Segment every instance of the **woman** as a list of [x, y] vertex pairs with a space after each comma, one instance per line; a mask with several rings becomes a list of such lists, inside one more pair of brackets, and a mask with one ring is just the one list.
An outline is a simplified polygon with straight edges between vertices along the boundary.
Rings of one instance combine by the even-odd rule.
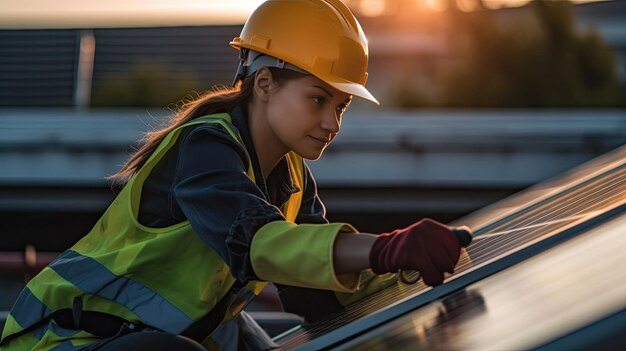
[[[3, 332], [4, 350], [115, 350], [267, 348], [253, 321], [240, 311], [269, 281], [277, 284], [284, 307], [312, 321], [394, 281], [397, 269], [419, 270], [427, 285], [442, 284], [444, 272], [452, 272], [461, 250], [451, 228], [431, 220], [423, 220], [407, 228], [378, 236], [359, 232], [346, 223], [328, 223], [312, 174], [302, 159], [317, 160], [339, 132], [342, 115], [354, 95], [378, 103], [366, 89], [367, 41], [353, 14], [338, 0], [269, 0], [258, 8], [248, 19], [241, 34], [230, 43], [241, 52], [234, 88], [210, 93], [185, 106], [165, 128], [150, 134], [143, 145], [113, 178], [123, 189], [89, 234], [65, 252], [28, 283], [11, 312]], [[314, 309], [306, 301], [315, 301]]]

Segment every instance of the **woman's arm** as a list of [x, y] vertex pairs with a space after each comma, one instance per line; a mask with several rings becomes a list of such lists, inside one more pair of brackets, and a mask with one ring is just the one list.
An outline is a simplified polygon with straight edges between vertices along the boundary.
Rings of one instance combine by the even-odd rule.
[[[336, 274], [351, 273], [357, 273], [369, 268], [369, 252], [376, 235], [363, 233], [359, 234], [351, 233], [340, 233], [336, 239], [333, 249], [333, 254], [334, 270]], [[305, 161], [304, 166], [304, 178], [303, 201], [296, 222], [297, 223], [325, 224], [330, 222], [326, 218], [326, 209], [319, 196], [317, 190], [317, 184], [308, 166]]]
[[369, 257], [370, 251], [373, 244], [377, 237], [377, 235], [362, 233], [340, 233], [336, 239], [333, 252], [334, 269], [336, 274], [351, 273], [357, 273], [369, 268], [370, 268]]

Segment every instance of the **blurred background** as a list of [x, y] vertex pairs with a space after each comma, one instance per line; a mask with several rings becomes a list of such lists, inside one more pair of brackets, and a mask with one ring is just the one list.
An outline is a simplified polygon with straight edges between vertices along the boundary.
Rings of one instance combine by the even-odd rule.
[[[626, 143], [626, 1], [464, 0], [345, 0], [359, 19], [370, 43], [369, 89], [383, 104], [378, 108], [357, 100], [346, 113], [341, 134], [318, 162], [310, 162], [331, 221], [346, 221], [367, 232], [388, 231], [427, 216], [448, 222], [566, 170]], [[8, 310], [29, 275], [56, 253], [67, 248], [89, 231], [114, 197], [105, 177], [118, 171], [144, 133], [156, 127], [184, 101], [192, 100], [216, 84], [230, 84], [237, 65], [237, 53], [227, 43], [239, 33], [246, 18], [261, 1], [107, 1], [99, 4], [82, 1], [0, 1], [0, 257], [0, 310]]]

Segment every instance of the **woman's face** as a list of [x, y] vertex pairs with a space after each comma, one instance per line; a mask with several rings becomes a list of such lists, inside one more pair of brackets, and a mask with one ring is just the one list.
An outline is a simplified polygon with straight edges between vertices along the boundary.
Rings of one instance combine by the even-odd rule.
[[286, 151], [294, 151], [304, 158], [312, 160], [318, 159], [329, 144], [333, 141], [340, 129], [342, 114], [348, 106], [352, 98], [349, 94], [338, 91], [314, 76], [306, 76], [302, 78], [283, 81], [280, 86], [273, 90], [267, 103], [267, 119], [269, 126], [280, 143], [284, 146]]

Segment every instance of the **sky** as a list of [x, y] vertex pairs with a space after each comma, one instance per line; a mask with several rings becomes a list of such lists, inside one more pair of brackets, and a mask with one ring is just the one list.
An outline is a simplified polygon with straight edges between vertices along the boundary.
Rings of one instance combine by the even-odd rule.
[[[0, 0], [0, 28], [46, 28], [142, 26], [192, 25], [225, 24], [242, 24], [249, 15], [264, 0], [106, 0], [99, 1], [89, 0]], [[483, 0], [489, 3], [489, 7], [497, 7], [501, 5], [520, 5], [530, 0]], [[443, 0], [396, 0], [400, 1], [417, 1], [436, 10], [438, 2]], [[380, 0], [361, 0], [370, 9], [375, 9]], [[457, 0], [464, 3], [469, 0]]]
[[113, 27], [123, 25], [139, 26], [152, 25], [184, 25], [229, 24], [243, 23], [248, 16], [264, 0], [230, 0], [226, 1], [198, 0], [108, 0], [99, 1], [89, 0], [0, 0], [0, 28], [22, 27], [55, 27], [59, 26], [80, 27]]

